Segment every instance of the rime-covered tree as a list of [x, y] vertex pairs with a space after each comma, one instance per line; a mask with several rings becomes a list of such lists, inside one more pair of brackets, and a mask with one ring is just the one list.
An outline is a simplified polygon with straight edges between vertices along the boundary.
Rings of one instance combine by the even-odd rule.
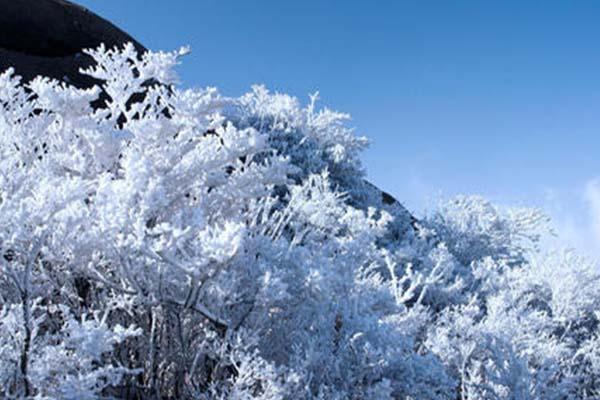
[[130, 44], [122, 49], [87, 50], [98, 64], [84, 73], [102, 81], [106, 104], [96, 111], [91, 106], [101, 89], [79, 90], [42, 77], [24, 83], [9, 70], [0, 79], [0, 397], [37, 399], [158, 398], [207, 399], [470, 399], [583, 398], [596, 396], [600, 388], [598, 342], [598, 274], [594, 265], [571, 254], [541, 255], [535, 245], [546, 223], [537, 211], [500, 209], [479, 198], [460, 197], [416, 224], [401, 206], [382, 203], [381, 194], [366, 182], [359, 157], [367, 141], [354, 135], [344, 114], [317, 108], [316, 94], [304, 108], [294, 97], [270, 93], [259, 85], [240, 98], [223, 98], [216, 89], [180, 90], [173, 70], [183, 52], [138, 54]]

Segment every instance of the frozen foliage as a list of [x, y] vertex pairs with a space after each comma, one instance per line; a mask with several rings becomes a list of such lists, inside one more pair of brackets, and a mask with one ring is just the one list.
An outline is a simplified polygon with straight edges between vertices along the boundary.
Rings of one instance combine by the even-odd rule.
[[[98, 65], [84, 72], [105, 82], [101, 88], [78, 90], [41, 77], [23, 84], [10, 70], [0, 74], [0, 397], [19, 399], [177, 398], [188, 399], [571, 399], [600, 397], [600, 289], [596, 266], [570, 253], [540, 254], [535, 246], [548, 221], [534, 210], [502, 210], [477, 197], [462, 197], [441, 206], [437, 212], [416, 223], [400, 205], [383, 202], [381, 193], [366, 182], [358, 156], [367, 143], [346, 126], [348, 115], [317, 109], [315, 94], [304, 108], [297, 99], [258, 87], [238, 99], [223, 98], [215, 89], [180, 90], [173, 69], [184, 52], [136, 54], [131, 45], [121, 49], [88, 50]], [[101, 101], [105, 107], [94, 110], [89, 103]]]

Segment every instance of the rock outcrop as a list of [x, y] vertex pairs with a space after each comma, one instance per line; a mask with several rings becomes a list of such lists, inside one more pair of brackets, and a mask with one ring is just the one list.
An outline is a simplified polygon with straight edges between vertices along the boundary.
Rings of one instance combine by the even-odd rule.
[[103, 42], [108, 48], [132, 42], [140, 52], [146, 51], [144, 47], [129, 35], [112, 24], [83, 7], [64, 0], [0, 0], [0, 72], [12, 66], [18, 75], [22, 76], [25, 82], [39, 75], [50, 77], [83, 88], [92, 87], [97, 81], [79, 73], [79, 69], [88, 67], [92, 63], [92, 59], [81, 51], [85, 48], [96, 48]]

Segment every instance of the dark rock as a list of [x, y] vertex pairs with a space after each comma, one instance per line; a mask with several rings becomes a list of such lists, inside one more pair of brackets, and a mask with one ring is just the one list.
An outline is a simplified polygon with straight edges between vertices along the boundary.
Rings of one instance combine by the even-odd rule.
[[82, 53], [82, 49], [96, 48], [102, 43], [111, 48], [131, 41], [140, 52], [145, 52], [145, 48], [130, 36], [112, 24], [83, 7], [64, 0], [0, 0], [0, 73], [11, 67], [27, 82], [39, 75], [56, 79], [81, 88], [91, 87], [98, 82], [92, 78], [79, 73], [79, 69], [89, 67], [92, 63], [92, 58]]

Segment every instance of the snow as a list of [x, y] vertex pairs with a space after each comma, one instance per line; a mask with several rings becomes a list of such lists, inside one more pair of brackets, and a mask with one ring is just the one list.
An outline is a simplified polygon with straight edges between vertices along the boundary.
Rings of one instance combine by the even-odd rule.
[[[598, 342], [600, 294], [597, 266], [571, 252], [540, 252], [538, 242], [548, 226], [547, 217], [532, 209], [504, 210], [479, 197], [459, 196], [418, 222], [399, 204], [383, 204], [381, 192], [365, 181], [365, 170], [358, 159], [368, 140], [354, 135], [346, 114], [317, 108], [317, 94], [304, 106], [296, 98], [257, 86], [240, 98], [225, 98], [216, 89], [180, 90], [174, 68], [186, 50], [138, 55], [130, 44], [124, 48], [87, 50], [98, 65], [84, 72], [103, 81], [102, 88], [81, 90], [41, 77], [23, 85], [11, 69], [0, 76], [0, 398], [93, 399], [112, 397], [215, 399], [539, 399], [592, 398], [600, 395]], [[106, 108], [94, 110], [89, 104], [103, 92], [108, 95]], [[130, 106], [130, 97], [142, 93], [144, 97]]]

